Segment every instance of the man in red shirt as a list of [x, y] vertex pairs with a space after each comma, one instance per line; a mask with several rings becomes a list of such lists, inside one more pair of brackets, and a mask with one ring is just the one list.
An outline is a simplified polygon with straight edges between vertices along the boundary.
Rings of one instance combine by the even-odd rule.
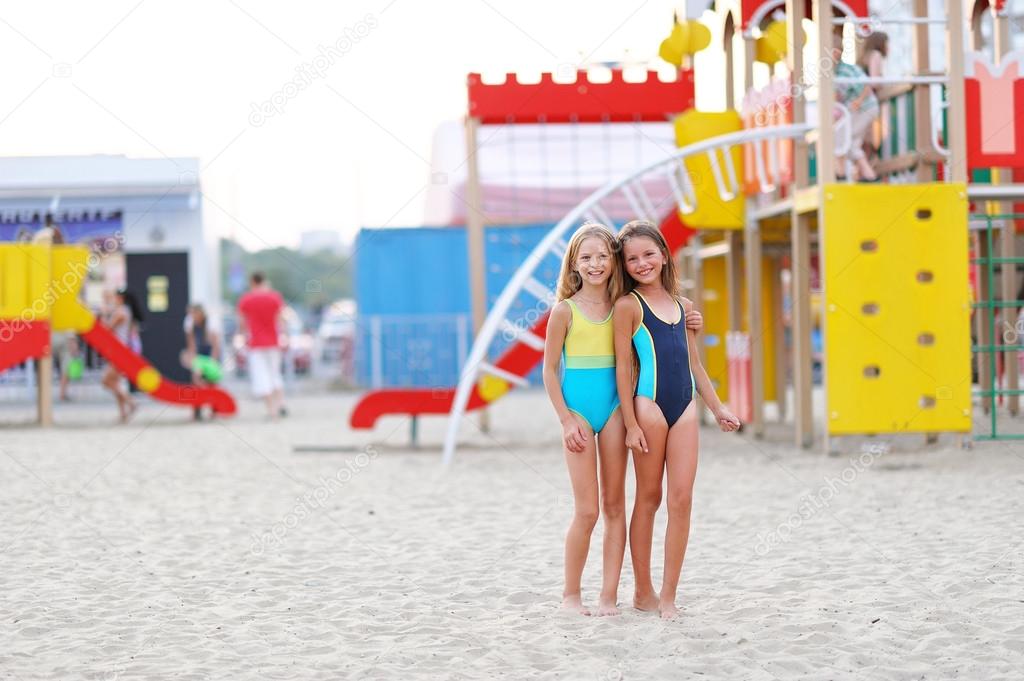
[[242, 333], [246, 335], [248, 350], [248, 367], [253, 394], [264, 400], [271, 418], [288, 414], [283, 402], [282, 356], [278, 332], [278, 327], [284, 304], [282, 296], [271, 287], [261, 272], [253, 272], [250, 276], [250, 290], [240, 298], [238, 305]]

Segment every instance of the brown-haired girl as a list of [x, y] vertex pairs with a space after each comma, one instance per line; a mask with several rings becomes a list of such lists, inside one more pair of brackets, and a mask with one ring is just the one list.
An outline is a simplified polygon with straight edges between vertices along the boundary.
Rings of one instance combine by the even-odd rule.
[[[698, 457], [698, 420], [693, 400], [695, 388], [714, 415], [722, 431], [738, 430], [740, 422], [720, 401], [699, 358], [694, 335], [683, 322], [693, 303], [680, 295], [673, 261], [662, 234], [653, 223], [639, 219], [626, 224], [618, 235], [626, 294], [616, 301], [613, 313], [617, 387], [626, 434], [626, 445], [633, 454], [637, 491], [630, 527], [630, 549], [636, 582], [634, 604], [640, 610], [659, 610], [663, 619], [676, 616], [675, 598], [682, 564], [688, 540], [693, 487]], [[660, 593], [656, 594], [651, 580], [650, 563], [654, 518], [661, 501], [663, 473], [667, 470], [669, 519], [666, 533], [663, 584]], [[638, 374], [633, 377], [633, 351], [638, 359]]]

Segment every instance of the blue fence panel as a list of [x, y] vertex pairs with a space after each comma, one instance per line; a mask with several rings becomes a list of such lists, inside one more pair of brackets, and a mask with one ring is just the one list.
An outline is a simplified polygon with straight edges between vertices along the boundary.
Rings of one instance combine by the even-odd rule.
[[[355, 292], [358, 311], [355, 358], [357, 382], [365, 387], [434, 387], [455, 385], [472, 340], [471, 304], [468, 283], [467, 233], [461, 227], [362, 229], [356, 241]], [[525, 258], [550, 229], [552, 225], [490, 226], [485, 231], [487, 306], [491, 306]], [[509, 318], [536, 321], [548, 308], [530, 294], [522, 293], [513, 304]], [[547, 256], [535, 274], [537, 279], [554, 290], [560, 264], [557, 257]], [[494, 360], [511, 342], [511, 338], [499, 338], [492, 347]], [[542, 382], [540, 365], [525, 378], [536, 386]]]
[[[486, 231], [486, 246], [487, 276], [486, 280], [488, 309], [492, 306], [518, 268], [537, 244], [550, 230], [553, 225], [539, 225], [490, 227]], [[510, 320], [525, 320], [524, 324], [528, 329], [548, 311], [548, 306], [529, 293], [520, 293], [512, 304], [508, 316]], [[545, 258], [533, 275], [537, 280], [554, 290], [560, 265], [560, 260], [552, 255]], [[496, 358], [512, 343], [512, 337], [500, 334], [492, 346]], [[525, 377], [533, 385], [542, 385], [542, 368], [540, 364]]]

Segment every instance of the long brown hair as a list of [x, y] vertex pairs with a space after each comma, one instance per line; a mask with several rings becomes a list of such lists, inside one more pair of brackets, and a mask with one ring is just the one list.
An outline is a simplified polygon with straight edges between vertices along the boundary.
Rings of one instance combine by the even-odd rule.
[[648, 220], [633, 220], [624, 225], [618, 235], [618, 248], [620, 252], [621, 279], [623, 283], [620, 295], [624, 295], [636, 288], [636, 282], [627, 272], [624, 254], [625, 243], [634, 238], [648, 238], [654, 242], [667, 261], [662, 268], [660, 277], [662, 285], [668, 293], [674, 297], [679, 297], [681, 290], [677, 275], [675, 263], [664, 237], [656, 225]]
[[574, 233], [569, 242], [560, 270], [556, 291], [556, 300], [561, 301], [569, 298], [582, 288], [582, 278], [574, 268], [574, 263], [578, 256], [582, 243], [589, 238], [598, 238], [604, 242], [609, 251], [611, 274], [608, 281], [608, 287], [614, 302], [616, 293], [622, 289], [622, 276], [616, 238], [610, 229], [598, 223], [585, 223]]
[[875, 31], [867, 36], [864, 40], [861, 50], [861, 55], [859, 64], [866, 72], [868, 68], [867, 58], [871, 51], [878, 51], [884, 58], [888, 56], [888, 45], [889, 37], [885, 32], [879, 31]]

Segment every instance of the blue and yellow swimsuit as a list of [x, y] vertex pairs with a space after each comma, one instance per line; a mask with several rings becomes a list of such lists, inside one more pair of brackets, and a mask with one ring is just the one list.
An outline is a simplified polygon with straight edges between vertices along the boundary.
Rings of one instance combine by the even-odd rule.
[[642, 321], [631, 337], [639, 360], [639, 372], [635, 395], [649, 398], [659, 406], [669, 427], [673, 426], [694, 398], [694, 381], [690, 368], [684, 308], [677, 300], [679, 315], [675, 323], [664, 321], [653, 311], [638, 291], [631, 291], [642, 308]]
[[594, 322], [588, 319], [571, 299], [566, 299], [572, 314], [572, 321], [564, 342], [562, 357], [562, 374], [561, 378], [562, 394], [569, 409], [586, 420], [595, 433], [600, 432], [619, 403], [616, 385], [612, 314], [601, 322]]

